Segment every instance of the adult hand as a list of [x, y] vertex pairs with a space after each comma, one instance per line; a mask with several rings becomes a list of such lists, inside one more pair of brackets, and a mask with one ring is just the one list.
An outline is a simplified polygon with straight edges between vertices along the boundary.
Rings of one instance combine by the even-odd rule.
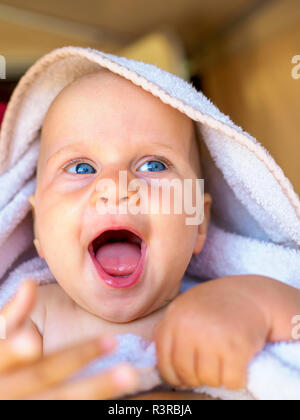
[[29, 315], [34, 306], [36, 298], [37, 286], [34, 281], [28, 280], [22, 284], [14, 298], [8, 303], [0, 313], [0, 326], [2, 326], [0, 333], [5, 333], [5, 338], [0, 339], [0, 399], [61, 399], [65, 400], [72, 399], [108, 399], [117, 398], [133, 392], [137, 385], [137, 375], [134, 369], [129, 365], [123, 364], [107, 372], [90, 377], [74, 381], [66, 381], [66, 378], [90, 361], [113, 350], [116, 344], [114, 338], [105, 336], [60, 351], [45, 357], [40, 356], [40, 343], [32, 329], [28, 327]]

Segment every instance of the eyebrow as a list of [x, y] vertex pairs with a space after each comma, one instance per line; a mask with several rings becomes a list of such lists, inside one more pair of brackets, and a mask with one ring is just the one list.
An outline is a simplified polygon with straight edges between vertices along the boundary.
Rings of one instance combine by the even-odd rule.
[[[63, 146], [56, 151], [47, 159], [46, 164], [47, 165], [53, 159], [60, 156], [61, 155], [63, 155], [70, 150], [77, 151], [79, 152], [83, 145], [85, 146], [89, 146], [91, 145], [87, 143], [78, 142], [70, 144]], [[168, 145], [155, 142], [151, 142], [151, 145], [153, 145], [161, 147], [169, 150], [173, 153], [178, 154], [174, 149], [175, 148]]]
[[[78, 146], [82, 147], [84, 143], [78, 142], [76, 143], [69, 144], [60, 148], [56, 151], [47, 159], [46, 164], [47, 164], [55, 157], [57, 157], [64, 154], [69, 150], [75, 150], [73, 151], [79, 150], [78, 147]], [[85, 145], [86, 147], [86, 144]]]

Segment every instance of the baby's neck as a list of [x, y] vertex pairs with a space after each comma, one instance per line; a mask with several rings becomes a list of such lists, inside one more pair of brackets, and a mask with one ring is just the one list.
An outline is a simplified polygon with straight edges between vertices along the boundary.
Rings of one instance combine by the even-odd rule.
[[97, 336], [102, 336], [106, 334], [110, 334], [114, 335], [131, 333], [137, 335], [150, 342], [153, 340], [154, 327], [163, 316], [168, 306], [167, 305], [144, 317], [127, 323], [114, 323], [95, 316], [79, 306], [65, 293], [58, 284], [43, 286], [39, 288], [41, 295], [40, 297], [44, 302], [47, 307], [47, 315], [44, 319], [44, 324], [42, 329], [44, 353], [45, 355], [68, 346], [71, 346], [83, 341], [91, 339]]
[[95, 323], [101, 326], [105, 332], [113, 334], [125, 334], [130, 333], [141, 336], [144, 339], [148, 341], [152, 341], [154, 328], [157, 323], [163, 316], [167, 308], [167, 305], [165, 305], [150, 314], [132, 321], [124, 323], [117, 323], [105, 320], [89, 313], [85, 311], [85, 310], [78, 306], [77, 310], [80, 315], [81, 319], [91, 326]]

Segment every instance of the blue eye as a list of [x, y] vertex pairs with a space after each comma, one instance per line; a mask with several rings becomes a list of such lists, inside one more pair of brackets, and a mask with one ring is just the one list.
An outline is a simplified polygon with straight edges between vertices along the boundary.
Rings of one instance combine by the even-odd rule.
[[[78, 172], [75, 172], [77, 174], [88, 174], [89, 168], [87, 167], [90, 167], [94, 172], [92, 173], [95, 173], [94, 168], [90, 165], [86, 163], [79, 163], [70, 167], [73, 168], [75, 167], [75, 171], [78, 170]], [[69, 174], [70, 172], [67, 171]], [[73, 172], [70, 173], [75, 173]]]
[[[145, 171], [148, 167], [150, 171], [150, 172], [154, 172], [163, 171], [167, 169], [166, 164], [165, 166], [162, 162], [156, 161], [148, 161], [141, 166], [139, 170]], [[143, 170], [141, 168], [147, 168]]]

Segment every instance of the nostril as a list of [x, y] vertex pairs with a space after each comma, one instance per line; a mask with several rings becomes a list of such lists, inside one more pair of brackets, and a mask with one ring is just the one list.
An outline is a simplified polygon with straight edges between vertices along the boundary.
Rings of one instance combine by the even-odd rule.
[[[100, 198], [100, 200], [106, 203], [108, 202], [108, 198], [103, 196], [98, 197]], [[121, 201], [129, 200], [128, 199], [129, 197], [127, 196], [123, 197], [122, 196]]]

